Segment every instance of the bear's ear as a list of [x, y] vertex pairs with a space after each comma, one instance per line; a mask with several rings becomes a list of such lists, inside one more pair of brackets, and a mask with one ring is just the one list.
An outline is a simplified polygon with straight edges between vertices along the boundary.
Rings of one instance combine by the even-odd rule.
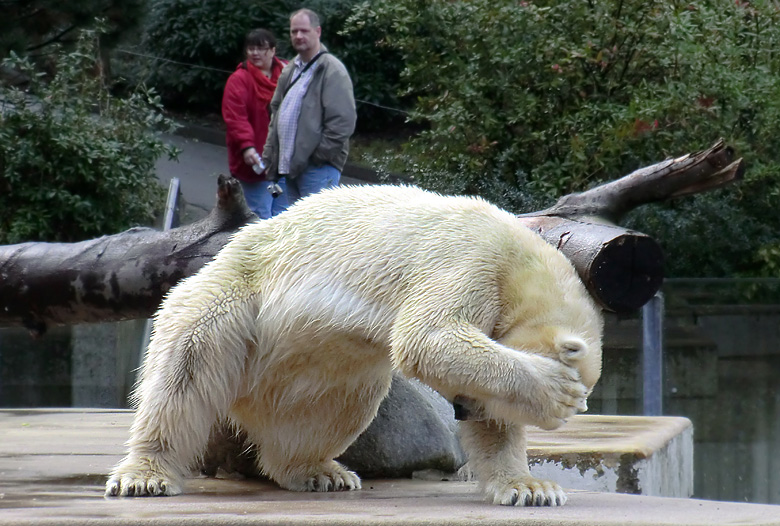
[[567, 364], [578, 361], [584, 357], [588, 348], [584, 340], [571, 336], [567, 336], [557, 341], [556, 345], [559, 355], [561, 361]]

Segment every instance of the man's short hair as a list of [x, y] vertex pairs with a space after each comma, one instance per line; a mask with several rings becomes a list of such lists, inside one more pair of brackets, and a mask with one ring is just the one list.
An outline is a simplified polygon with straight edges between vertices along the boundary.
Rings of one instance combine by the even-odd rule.
[[303, 8], [298, 10], [291, 14], [290, 20], [299, 14], [306, 14], [309, 20], [312, 27], [318, 27], [321, 25], [320, 18], [318, 14], [312, 10], [307, 8]]

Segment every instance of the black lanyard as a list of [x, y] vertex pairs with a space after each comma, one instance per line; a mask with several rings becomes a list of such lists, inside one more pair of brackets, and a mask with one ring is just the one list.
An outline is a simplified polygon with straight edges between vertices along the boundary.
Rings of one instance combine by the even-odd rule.
[[304, 67], [298, 76], [294, 79], [290, 83], [286, 88], [283, 94], [283, 98], [295, 84], [307, 71], [315, 62], [319, 57], [328, 51], [321, 51], [315, 55]]

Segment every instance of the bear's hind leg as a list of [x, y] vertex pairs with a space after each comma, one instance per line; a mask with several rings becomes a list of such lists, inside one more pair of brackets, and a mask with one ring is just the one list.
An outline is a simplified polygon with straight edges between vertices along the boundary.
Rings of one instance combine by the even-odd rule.
[[238, 427], [247, 432], [249, 441], [257, 446], [257, 461], [259, 470], [283, 488], [294, 491], [333, 491], [361, 489], [359, 477], [334, 460], [347, 446], [343, 446], [344, 442], [352, 442], [350, 437], [332, 437], [333, 432], [323, 420], [312, 415], [316, 410], [331, 411], [330, 404], [313, 404], [303, 412], [295, 410], [296, 416], [285, 417], [277, 415], [260, 421], [255, 417], [263, 411], [241, 399], [231, 411], [231, 417]]
[[464, 447], [469, 457], [468, 466], [476, 474], [486, 499], [496, 504], [512, 506], [561, 506], [567, 501], [566, 494], [558, 484], [551, 481], [538, 479], [531, 475], [527, 460], [525, 427], [517, 424], [500, 424], [490, 420], [460, 422], [461, 437]]
[[[141, 381], [135, 392], [137, 405], [126, 457], [113, 469], [106, 484], [106, 496], [144, 496], [173, 495], [180, 493], [183, 479], [205, 448], [212, 427], [219, 416], [224, 416], [237, 395], [245, 365], [248, 344], [240, 324], [227, 315], [208, 318], [196, 310], [197, 319], [185, 324], [180, 313], [162, 310], [155, 320], [154, 333], [145, 359]], [[209, 307], [203, 307], [208, 314]]]
[[[371, 345], [348, 345], [350, 349], [344, 349], [347, 357], [361, 356], [350, 364], [344, 362], [334, 348], [343, 344], [333, 342], [328, 345], [320, 345], [318, 351], [322, 353], [322, 361], [306, 353], [308, 365], [302, 368], [300, 362], [292, 360], [278, 364], [280, 377], [270, 380], [264, 393], [250, 402], [245, 399], [239, 401], [231, 411], [231, 416], [249, 435], [258, 447], [258, 464], [262, 472], [283, 488], [295, 491], [335, 491], [361, 489], [360, 477], [333, 459], [343, 453], [368, 426], [375, 416], [380, 403], [387, 393], [391, 382], [391, 367], [385, 353], [383, 360], [365, 359], [373, 354]], [[335, 376], [334, 369], [341, 369]]]

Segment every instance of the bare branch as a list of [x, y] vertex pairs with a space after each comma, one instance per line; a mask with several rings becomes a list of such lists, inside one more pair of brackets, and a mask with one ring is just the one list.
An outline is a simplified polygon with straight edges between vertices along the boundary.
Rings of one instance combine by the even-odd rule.
[[734, 152], [732, 148], [725, 146], [722, 138], [708, 150], [671, 159], [638, 170], [624, 177], [583, 192], [563, 196], [552, 208], [524, 215], [529, 216], [545, 215], [571, 218], [580, 217], [599, 217], [603, 221], [618, 223], [627, 212], [641, 205], [708, 191], [721, 187], [741, 179], [744, 173], [744, 164], [742, 159], [733, 160]]

